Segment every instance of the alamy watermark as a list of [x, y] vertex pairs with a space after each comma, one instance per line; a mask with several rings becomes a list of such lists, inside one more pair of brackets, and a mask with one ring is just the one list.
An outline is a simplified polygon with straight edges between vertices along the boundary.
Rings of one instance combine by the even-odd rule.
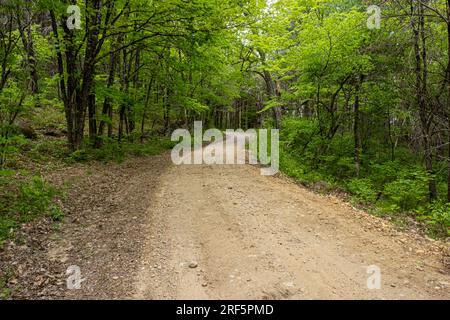
[[369, 16], [367, 20], [367, 28], [372, 30], [375, 29], [380, 29], [381, 27], [381, 9], [379, 6], [375, 5], [370, 5], [367, 10], [367, 13]]
[[80, 267], [76, 265], [72, 265], [67, 268], [66, 273], [68, 277], [66, 281], [67, 287], [67, 289], [72, 290], [79, 290], [81, 289], [81, 285], [84, 280], [82, 277]]
[[371, 275], [367, 278], [367, 288], [371, 290], [377, 289], [381, 289], [381, 268], [375, 265], [371, 265], [366, 268], [366, 273]]
[[[221, 164], [233, 165], [236, 164], [246, 164], [247, 158], [249, 164], [258, 164], [271, 167], [265, 167], [261, 169], [261, 175], [275, 175], [279, 170], [279, 129], [271, 129], [269, 134], [269, 130], [265, 129], [250, 129], [244, 132], [242, 129], [235, 130], [231, 129], [226, 130], [225, 133], [217, 129], [212, 129], [206, 130], [203, 134], [203, 123], [197, 120], [194, 124], [194, 132], [193, 137], [187, 129], [178, 129], [173, 132], [171, 140], [175, 142], [179, 142], [172, 150], [171, 156], [173, 164], [178, 165], [184, 164], [193, 165], [208, 164], [206, 165]], [[270, 135], [270, 149], [268, 143], [269, 137]], [[210, 143], [204, 147], [203, 143]]]
[[81, 10], [79, 6], [77, 5], [69, 5], [67, 9], [67, 14], [69, 14], [69, 16], [67, 20], [67, 27], [70, 31], [75, 29], [77, 30], [81, 29]]

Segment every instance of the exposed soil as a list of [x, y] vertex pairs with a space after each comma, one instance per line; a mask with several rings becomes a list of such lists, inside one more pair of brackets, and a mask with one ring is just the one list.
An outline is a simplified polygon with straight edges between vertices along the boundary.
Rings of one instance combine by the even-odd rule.
[[[134, 290], [132, 280], [140, 262], [140, 254], [144, 245], [145, 228], [148, 218], [148, 209], [152, 205], [152, 197], [160, 180], [160, 175], [167, 168], [170, 160], [166, 155], [146, 158], [134, 158], [121, 165], [115, 164], [98, 164], [80, 165], [57, 170], [46, 178], [68, 191], [63, 206], [65, 217], [64, 223], [60, 225], [45, 219], [26, 224], [18, 232], [17, 241], [10, 241], [0, 252], [0, 270], [8, 277], [8, 287], [12, 288], [11, 299], [47, 299], [56, 298], [111, 299], [128, 297]], [[83, 279], [82, 290], [67, 290], [67, 281], [66, 269], [72, 265], [80, 266]]]
[[[72, 181], [65, 203], [66, 220], [56, 231], [46, 219], [22, 227], [20, 244], [10, 242], [0, 253], [1, 270], [9, 269], [8, 286], [13, 288], [10, 298], [21, 299], [236, 299], [450, 299], [449, 245], [445, 243], [428, 239], [416, 234], [399, 231], [387, 221], [356, 209], [336, 197], [318, 195], [282, 177], [261, 176], [258, 166], [242, 165], [194, 165], [172, 166], [169, 155], [132, 159], [121, 165], [82, 165], [56, 171], [47, 178], [61, 185], [66, 181]], [[67, 290], [65, 269], [71, 265], [79, 265], [84, 279], [81, 290]], [[367, 289], [367, 268], [372, 264], [381, 269], [381, 289]]]

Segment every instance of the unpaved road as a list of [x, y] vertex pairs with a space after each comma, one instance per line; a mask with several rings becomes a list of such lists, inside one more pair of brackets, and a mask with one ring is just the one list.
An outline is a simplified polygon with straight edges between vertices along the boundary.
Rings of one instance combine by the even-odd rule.
[[[161, 178], [154, 205], [149, 209], [147, 237], [135, 286], [138, 290], [133, 297], [144, 299], [353, 299], [450, 298], [450, 278], [443, 268], [439, 257], [427, 243], [396, 232], [384, 221], [355, 210], [338, 200], [314, 194], [286, 180], [261, 176], [259, 168], [247, 165], [235, 166], [200, 166], [187, 165], [171, 167]], [[380, 267], [382, 280], [381, 290], [367, 288], [367, 268], [370, 264]]]
[[[146, 244], [136, 285], [137, 289], [136, 298], [163, 299], [322, 299], [383, 298], [389, 299], [414, 298], [450, 298], [450, 290], [438, 287], [440, 283], [450, 284], [450, 277], [437, 272], [441, 267], [437, 258], [424, 250], [416, 251], [415, 244], [381, 226], [383, 221], [362, 216], [345, 205], [311, 193], [293, 184], [276, 178], [259, 176], [259, 168], [247, 166], [219, 167], [210, 166], [173, 167], [163, 176], [162, 183], [157, 193], [157, 202], [149, 211], [149, 225]], [[381, 268], [382, 290], [369, 290], [366, 283], [369, 276], [366, 272], [369, 265], [376, 265]], [[199, 264], [194, 270], [188, 266], [193, 261]]]
[[[318, 195], [282, 177], [260, 176], [260, 167], [247, 165], [194, 165], [172, 166], [168, 155], [158, 157], [135, 159], [123, 165], [82, 167], [55, 174], [54, 180], [60, 177], [78, 179], [66, 205], [67, 219], [58, 232], [45, 231], [45, 236], [34, 236], [22, 246], [9, 245], [1, 255], [12, 269], [11, 285], [16, 285], [11, 298], [152, 299], [450, 299], [450, 274], [446, 259], [448, 244], [423, 238], [415, 234], [398, 231], [387, 221], [357, 210], [335, 197]], [[84, 280], [81, 290], [67, 290], [65, 269], [70, 265], [80, 266]], [[367, 266], [377, 265], [381, 271], [381, 289], [367, 289]]]

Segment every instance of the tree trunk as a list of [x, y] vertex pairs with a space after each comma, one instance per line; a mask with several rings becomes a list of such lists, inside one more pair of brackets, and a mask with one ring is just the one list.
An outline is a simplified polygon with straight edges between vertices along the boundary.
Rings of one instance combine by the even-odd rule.
[[418, 3], [418, 8], [416, 9], [412, 8], [413, 12], [417, 10], [418, 16], [418, 22], [413, 18], [412, 23], [414, 39], [414, 48], [416, 67], [415, 66], [416, 82], [416, 96], [418, 103], [422, 132], [425, 163], [425, 168], [429, 176], [428, 187], [429, 185], [429, 196], [431, 201], [437, 198], [437, 193], [436, 182], [434, 176], [431, 134], [432, 114], [428, 107], [426, 98], [428, 90], [427, 85], [428, 78], [425, 33], [425, 26], [422, 3]]
[[359, 177], [360, 173], [360, 169], [361, 161], [360, 157], [361, 151], [361, 139], [359, 127], [360, 118], [359, 105], [359, 93], [357, 92], [355, 97], [354, 108], [354, 138], [355, 142], [354, 149], [355, 171], [355, 177]]
[[447, 202], [450, 202], [450, 0], [447, 0], [446, 5], [447, 28], [447, 59], [448, 59], [446, 76], [447, 86], [447, 113], [448, 129], [447, 127], [448, 133], [448, 166], [447, 189], [448, 187], [447, 194]]
[[[108, 128], [108, 137], [110, 137], [112, 133], [112, 101], [111, 97], [107, 96], [104, 100], [102, 112], [103, 117], [109, 117]], [[111, 89], [114, 84], [115, 76], [115, 72], [117, 60], [117, 54], [114, 52], [110, 54], [109, 71], [107, 86], [108, 89]], [[106, 123], [103, 119], [99, 126], [98, 135], [101, 136], [103, 135], [104, 127]]]
[[[269, 71], [265, 71], [263, 72], [264, 76], [264, 80], [266, 84], [266, 91], [269, 99], [276, 97], [277, 97], [277, 92], [275, 87], [275, 83]], [[277, 106], [276, 106], [272, 108], [272, 109], [274, 116], [275, 121], [275, 125], [277, 129], [281, 129], [282, 115], [281, 107]]]
[[[33, 40], [32, 35], [32, 18], [30, 13], [27, 8], [23, 8], [18, 12], [17, 17], [18, 27], [21, 38], [26, 54], [27, 67], [29, 71], [30, 75], [29, 84], [29, 90], [34, 94], [39, 94], [39, 88], [38, 83], [39, 77], [36, 64], [36, 59]], [[24, 21], [22, 21], [22, 10], [24, 13]]]
[[97, 138], [97, 131], [96, 110], [96, 97], [95, 93], [91, 93], [89, 96], [88, 112], [89, 120], [89, 134], [90, 142], [92, 146], [96, 146], [98, 145]]

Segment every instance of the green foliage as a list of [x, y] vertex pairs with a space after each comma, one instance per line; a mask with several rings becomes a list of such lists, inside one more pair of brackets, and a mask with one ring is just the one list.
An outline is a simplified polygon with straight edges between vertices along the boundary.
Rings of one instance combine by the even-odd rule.
[[70, 154], [67, 158], [68, 163], [74, 162], [99, 161], [108, 162], [112, 161], [120, 163], [124, 161], [127, 155], [142, 156], [148, 156], [157, 155], [173, 147], [174, 143], [167, 138], [153, 138], [144, 143], [129, 141], [124, 141], [121, 143], [111, 139], [104, 139], [101, 147], [97, 148], [87, 148], [78, 150]]
[[427, 179], [426, 175], [421, 175], [419, 172], [414, 179], [400, 178], [396, 180], [385, 185], [383, 194], [387, 197], [387, 201], [392, 205], [391, 207], [392, 211], [410, 211], [416, 208], [421, 204], [425, 204], [427, 201]]
[[280, 158], [280, 170], [289, 176], [294, 178], [303, 184], [307, 185], [311, 185], [317, 182], [327, 180], [320, 172], [313, 170], [309, 167], [304, 165], [304, 163], [301, 158], [293, 156], [293, 155], [285, 151], [281, 151]]
[[33, 176], [31, 180], [27, 183], [21, 184], [19, 187], [19, 191], [15, 208], [19, 216], [20, 222], [26, 222], [34, 218], [38, 215], [45, 212], [49, 209], [53, 199], [58, 193], [56, 189], [47, 183], [39, 176]]
[[[10, 297], [11, 293], [11, 289], [9, 289], [7, 285], [8, 281], [11, 276], [11, 272], [8, 268], [6, 271], [2, 272], [0, 270], [0, 300], [6, 300]], [[1, 246], [1, 241], [0, 244]]]
[[66, 141], [58, 139], [49, 139], [45, 140], [39, 140], [35, 142], [29, 142], [22, 147], [22, 151], [31, 159], [36, 162], [41, 163], [46, 163], [49, 161], [61, 159], [65, 159], [69, 154]]
[[1, 248], [4, 242], [8, 237], [12, 235], [14, 229], [17, 227], [18, 223], [15, 219], [8, 217], [4, 217], [0, 216], [0, 248]]
[[13, 164], [18, 155], [20, 151], [20, 146], [25, 145], [26, 141], [22, 136], [18, 136], [6, 137], [0, 135], [0, 168], [5, 168], [8, 164]]
[[75, 151], [68, 156], [68, 161], [71, 162], [83, 162], [88, 160], [89, 158], [88, 152], [84, 149], [80, 149]]
[[[363, 155], [363, 160], [361, 169], [362, 175], [358, 178], [354, 177], [353, 141], [351, 136], [342, 134], [325, 144], [318, 134], [317, 122], [313, 119], [284, 118], [281, 136], [280, 170], [306, 185], [326, 182], [326, 184], [346, 190], [356, 202], [375, 208], [377, 213], [383, 215], [393, 215], [398, 219], [404, 214], [411, 216], [416, 216], [416, 212], [420, 212], [420, 220], [425, 222], [429, 231], [438, 236], [446, 235], [448, 227], [449, 207], [438, 201], [428, 207], [428, 184], [429, 176], [420, 164], [420, 159], [404, 149], [399, 149], [396, 155], [399, 160], [389, 161], [389, 156], [379, 152], [376, 157]], [[370, 149], [383, 151], [382, 147], [375, 142]]]
[[[300, 148], [304, 149], [311, 140], [314, 139], [318, 131], [317, 123], [313, 120], [298, 118], [286, 117], [283, 121], [283, 130], [281, 131], [280, 140], [284, 143], [286, 147], [291, 148]], [[296, 151], [301, 151], [301, 149], [296, 149]]]
[[0, 183], [1, 189], [0, 198], [1, 202], [0, 207], [0, 242], [13, 235], [13, 231], [22, 223], [30, 221], [41, 215], [48, 215], [53, 219], [59, 221], [63, 218], [63, 214], [60, 208], [55, 204], [54, 200], [63, 194], [45, 181], [39, 176], [34, 176], [29, 179], [27, 177], [13, 176], [15, 172], [0, 171]]
[[49, 208], [48, 213], [49, 217], [54, 221], [61, 222], [63, 221], [65, 216], [64, 213], [60, 207], [56, 205], [51, 205]]
[[184, 101], [184, 108], [185, 108], [194, 112], [197, 114], [200, 114], [209, 110], [209, 107], [200, 103], [194, 99], [189, 98], [185, 98]]
[[429, 226], [429, 230], [431, 235], [450, 236], [450, 203], [445, 203], [440, 201], [436, 201], [431, 203], [427, 209], [418, 210], [419, 214], [418, 220], [423, 221]]
[[355, 178], [348, 181], [346, 185], [347, 191], [354, 195], [357, 201], [368, 204], [375, 202], [377, 195], [376, 191], [371, 180], [366, 178]]

